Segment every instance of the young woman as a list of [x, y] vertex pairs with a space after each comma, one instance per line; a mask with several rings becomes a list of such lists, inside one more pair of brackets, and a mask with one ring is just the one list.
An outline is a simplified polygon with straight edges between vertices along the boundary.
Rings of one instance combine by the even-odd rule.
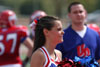
[[35, 35], [34, 48], [31, 60], [31, 65], [30, 63], [31, 67], [57, 67], [57, 62], [61, 61], [61, 59], [62, 55], [60, 51], [56, 50], [55, 49], [56, 45], [61, 42], [63, 41], [63, 35], [64, 33], [62, 29], [62, 25], [60, 19], [56, 17], [48, 16], [44, 16], [46, 17], [43, 17], [39, 20], [38, 21], [36, 25], [35, 31]]

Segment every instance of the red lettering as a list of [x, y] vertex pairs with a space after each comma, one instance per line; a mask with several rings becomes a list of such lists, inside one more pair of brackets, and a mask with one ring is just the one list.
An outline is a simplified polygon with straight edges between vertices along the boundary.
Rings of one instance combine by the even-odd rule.
[[89, 48], [85, 48], [85, 44], [83, 44], [77, 47], [77, 53], [79, 57], [85, 57], [90, 55], [90, 49]]

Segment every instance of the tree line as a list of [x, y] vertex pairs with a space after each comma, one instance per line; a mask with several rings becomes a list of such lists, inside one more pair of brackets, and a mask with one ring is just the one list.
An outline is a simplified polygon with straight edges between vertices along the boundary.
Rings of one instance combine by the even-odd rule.
[[67, 7], [69, 4], [70, 3], [73, 1], [78, 1], [82, 3], [84, 5], [88, 12], [89, 13], [96, 10], [96, 9], [100, 9], [100, 8], [99, 4], [100, 0], [0, 0], [0, 5], [3, 6], [9, 7], [19, 14], [22, 15], [29, 15], [33, 13], [31, 12], [34, 12], [36, 10], [41, 10], [45, 11], [48, 15], [55, 15], [59, 17], [65, 17], [67, 13]]

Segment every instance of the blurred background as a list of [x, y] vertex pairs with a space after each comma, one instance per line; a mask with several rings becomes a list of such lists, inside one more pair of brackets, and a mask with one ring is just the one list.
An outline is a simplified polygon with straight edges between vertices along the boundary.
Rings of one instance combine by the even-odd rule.
[[100, 7], [99, 5], [100, 1], [100, 0], [0, 0], [0, 11], [7, 9], [11, 9], [11, 10], [15, 11], [19, 19], [17, 19], [23, 22], [25, 17], [26, 21], [27, 24], [29, 20], [26, 19], [29, 18], [30, 15], [36, 10], [42, 10], [44, 11], [49, 15], [57, 16], [63, 19], [66, 19], [67, 17], [67, 7], [69, 4], [70, 3], [74, 1], [78, 1], [82, 3], [85, 7], [86, 8], [89, 15], [88, 14], [87, 20], [90, 22], [98, 22], [100, 21], [99, 18], [100, 14], [99, 16], [100, 12], [100, 9], [99, 11]]
[[[7, 9], [11, 9], [12, 10], [17, 14], [18, 20], [17, 24], [21, 24], [27, 26], [29, 29], [30, 31], [29, 24], [29, 20], [30, 22], [29, 18], [33, 12], [37, 10], [41, 10], [45, 11], [48, 15], [55, 16], [57, 16], [61, 18], [63, 22], [63, 28], [67, 27], [68, 25], [67, 9], [67, 7], [70, 3], [74, 1], [78, 1], [82, 3], [85, 7], [88, 13], [87, 19], [87, 23], [94, 23], [98, 25], [99, 27], [100, 25], [100, 0], [0, 0], [0, 12]], [[24, 59], [27, 52], [27, 48], [26, 50], [25, 46], [21, 46], [24, 47], [20, 49], [21, 56], [22, 60]], [[29, 67], [29, 65], [28, 63], [26, 67]]]

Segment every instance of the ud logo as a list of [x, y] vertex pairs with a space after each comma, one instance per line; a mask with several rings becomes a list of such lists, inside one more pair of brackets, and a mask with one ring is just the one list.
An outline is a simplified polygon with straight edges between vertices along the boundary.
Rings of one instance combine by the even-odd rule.
[[85, 44], [83, 44], [77, 47], [77, 53], [79, 57], [85, 57], [90, 55], [90, 49], [85, 47]]

